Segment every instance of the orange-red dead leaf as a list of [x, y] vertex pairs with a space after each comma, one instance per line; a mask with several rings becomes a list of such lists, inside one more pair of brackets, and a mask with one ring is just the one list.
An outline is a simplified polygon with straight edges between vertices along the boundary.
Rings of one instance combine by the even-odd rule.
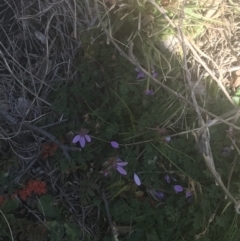
[[58, 147], [57, 144], [52, 142], [53, 143], [48, 144], [50, 143], [44, 143], [41, 148], [41, 154], [43, 159], [47, 159], [49, 157], [53, 156], [55, 151], [56, 151]]

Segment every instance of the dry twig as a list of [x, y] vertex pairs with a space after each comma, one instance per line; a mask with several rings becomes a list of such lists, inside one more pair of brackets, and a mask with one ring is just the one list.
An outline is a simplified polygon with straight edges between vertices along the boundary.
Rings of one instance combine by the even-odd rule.
[[[194, 133], [195, 138], [200, 150], [202, 153], [206, 166], [213, 176], [216, 182], [216, 184], [218, 184], [229, 199], [234, 205], [237, 213], [240, 214], [240, 202], [237, 201], [228, 190], [223, 183], [219, 174], [216, 170], [215, 165], [212, 154], [210, 143], [210, 134], [208, 128], [207, 128], [203, 119], [201, 113], [200, 109], [198, 105], [194, 91], [192, 88], [191, 92], [191, 96], [195, 110], [198, 116], [198, 118], [199, 126], [203, 128], [201, 130], [197, 132], [197, 134]], [[183, 26], [182, 22], [184, 18], [184, 14], [183, 7], [184, 9], [184, 5], [183, 3], [182, 7], [179, 26], [178, 30], [179, 34], [180, 39], [181, 37], [182, 46], [184, 57], [184, 69], [185, 81], [186, 79], [188, 85], [192, 87], [191, 80], [191, 76], [187, 66], [187, 62], [186, 57], [187, 56], [186, 51], [185, 40], [183, 36], [182, 27]]]
[[7, 121], [7, 123], [16, 125], [17, 126], [24, 127], [31, 130], [35, 132], [37, 132], [51, 140], [53, 142], [57, 144], [60, 149], [62, 149], [64, 156], [69, 160], [67, 161], [71, 161], [71, 158], [68, 152], [71, 151], [81, 151], [81, 149], [80, 148], [70, 147], [63, 144], [55, 137], [46, 131], [41, 129], [40, 127], [37, 127], [26, 122], [20, 122], [15, 118], [10, 115], [5, 111], [0, 109], [0, 116]]

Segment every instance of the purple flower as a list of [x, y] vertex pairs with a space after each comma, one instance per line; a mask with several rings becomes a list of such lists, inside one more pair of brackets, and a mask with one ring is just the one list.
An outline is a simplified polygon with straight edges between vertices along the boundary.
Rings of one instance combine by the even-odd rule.
[[108, 170], [103, 170], [99, 172], [102, 173], [106, 178], [109, 174]]
[[166, 177], [164, 177], [167, 183], [170, 183], [170, 177], [167, 173], [167, 175], [164, 176]]
[[127, 174], [126, 170], [122, 167], [125, 166], [129, 163], [127, 162], [123, 162], [121, 159], [117, 158], [117, 161], [113, 167], [114, 168], [121, 174], [123, 175], [127, 175]]
[[108, 161], [104, 162], [103, 167], [105, 168], [99, 173], [102, 173], [105, 177], [109, 175], [110, 173], [111, 175], [111, 169], [113, 169], [117, 170], [120, 174], [125, 175], [127, 175], [127, 173], [125, 169], [122, 167], [128, 165], [128, 162], [123, 162], [121, 159], [113, 157], [111, 158], [109, 158]]
[[119, 149], [119, 144], [116, 142], [115, 141], [111, 141], [110, 143], [112, 147], [117, 149], [118, 147]]
[[160, 191], [156, 193], [157, 198], [161, 200], [162, 199], [166, 196], [165, 195], [163, 192]]
[[148, 95], [153, 96], [154, 94], [153, 90], [146, 90], [145, 93], [145, 95]]
[[76, 143], [79, 142], [81, 147], [83, 148], [85, 145], [86, 141], [89, 142], [91, 142], [91, 138], [88, 134], [87, 136], [88, 130], [84, 129], [81, 129], [80, 133], [74, 137], [74, 140], [73, 138], [72, 143]]
[[152, 75], [155, 79], [158, 75], [158, 74], [153, 68], [152, 70]]
[[180, 185], [176, 185], [175, 184], [174, 189], [176, 192], [177, 193], [182, 192], [183, 191], [183, 187]]
[[[139, 69], [137, 68], [135, 68], [135, 71], [138, 72], [136, 79], [137, 79], [137, 80], [145, 77], [144, 73]], [[151, 72], [153, 77], [155, 78], [159, 75], [158, 74], [154, 69], [152, 66], [151, 70], [152, 68]]]
[[164, 178], [165, 178], [166, 182], [169, 183], [171, 182], [171, 179], [176, 182], [177, 180], [171, 176], [167, 174], [166, 174]]
[[168, 143], [171, 139], [171, 137], [170, 136], [166, 136], [165, 139]]
[[140, 186], [141, 185], [141, 181], [137, 174], [135, 172], [134, 174], [134, 180], [137, 186]]
[[187, 189], [185, 193], [185, 197], [186, 197], [188, 203], [191, 203], [193, 200], [193, 193], [191, 191]]
[[137, 68], [135, 68], [135, 71], [138, 72], [136, 79], [139, 80], [137, 79], [144, 78], [144, 73], [140, 70]]
[[192, 192], [188, 190], [186, 190], [185, 197], [188, 198], [192, 196]]

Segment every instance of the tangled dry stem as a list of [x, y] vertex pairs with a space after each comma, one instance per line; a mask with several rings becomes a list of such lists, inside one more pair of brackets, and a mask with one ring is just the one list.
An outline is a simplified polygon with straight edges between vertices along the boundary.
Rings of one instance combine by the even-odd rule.
[[[197, 111], [199, 125], [202, 129], [196, 133], [195, 137], [197, 142], [200, 147], [201, 153], [202, 151], [203, 158], [208, 169], [211, 173], [215, 180], [217, 185], [219, 185], [225, 194], [234, 205], [237, 213], [240, 214], [239, 207], [239, 202], [236, 200], [223, 183], [219, 174], [216, 170], [214, 161], [210, 144], [210, 135], [209, 130], [204, 121], [194, 92], [194, 89], [191, 90], [191, 96], [196, 113]], [[190, 88], [192, 86], [191, 81], [192, 83], [191, 75], [187, 66], [187, 53], [184, 39], [182, 30], [183, 24], [182, 22], [184, 18], [184, 10], [183, 12], [184, 4], [182, 7], [181, 16], [181, 20], [179, 26], [179, 31], [182, 41], [182, 45], [184, 57], [184, 65], [185, 79], [186, 80]], [[220, 76], [222, 76], [222, 72], [219, 72]], [[239, 111], [237, 111], [238, 113], [237, 120], [239, 116]], [[218, 58], [221, 60], [222, 62], [222, 58]], [[215, 64], [213, 61], [211, 62]], [[220, 81], [222, 81], [221, 78]], [[233, 119], [236, 120], [236, 118]], [[199, 81], [201, 80], [200, 78]]]
[[[20, 161], [26, 161], [33, 160], [39, 152], [39, 146], [44, 140], [53, 139], [58, 143], [68, 159], [70, 159], [66, 148], [55, 138], [46, 131], [41, 129], [30, 123], [43, 120], [45, 123], [50, 116], [55, 116], [55, 122], [59, 122], [60, 116], [58, 116], [50, 110], [51, 102], [50, 98], [54, 91], [52, 86], [61, 82], [65, 82], [77, 76], [74, 67], [74, 63], [76, 56], [81, 49], [81, 41], [76, 35], [76, 29], [87, 29], [90, 20], [85, 17], [89, 15], [81, 9], [82, 5], [66, 1], [37, 1], [33, 2], [23, 1], [11, 1], [2, 1], [1, 6], [2, 11], [1, 18], [2, 25], [0, 30], [1, 34], [0, 49], [0, 107], [2, 120], [3, 120], [0, 131], [0, 138], [8, 142], [14, 153], [19, 157]], [[85, 23], [76, 20], [76, 9], [83, 13], [82, 20], [87, 19]], [[23, 126], [30, 130], [30, 132], [22, 129]]]
[[[82, 51], [82, 46], [80, 33], [93, 26], [97, 20], [88, 1], [48, 0], [24, 1], [4, 0], [0, 2], [1, 14], [1, 20], [0, 31], [1, 35], [0, 46], [0, 117], [1, 121], [0, 130], [0, 142], [7, 142], [12, 151], [17, 157], [18, 165], [13, 166], [10, 171], [12, 182], [0, 188], [0, 194], [13, 185], [23, 185], [21, 178], [27, 174], [28, 178], [41, 178], [49, 183], [49, 188], [64, 205], [67, 210], [71, 210], [72, 217], [85, 234], [93, 238], [95, 234], [93, 222], [85, 223], [86, 218], [91, 212], [89, 208], [79, 205], [79, 196], [77, 184], [72, 182], [65, 183], [64, 178], [59, 178], [62, 174], [47, 161], [43, 163], [39, 161], [40, 146], [44, 142], [51, 141], [56, 143], [63, 152], [66, 159], [71, 160], [69, 152], [81, 150], [78, 148], [74, 148], [64, 145], [46, 129], [62, 122], [63, 115], [58, 115], [52, 111], [51, 106], [52, 97], [55, 91], [54, 86], [61, 83], [67, 83], [77, 78], [76, 65], [75, 61]], [[37, 219], [43, 219], [34, 211]], [[45, 126], [35, 125], [41, 121]], [[48, 119], [52, 120], [54, 116], [54, 122], [48, 123]]]

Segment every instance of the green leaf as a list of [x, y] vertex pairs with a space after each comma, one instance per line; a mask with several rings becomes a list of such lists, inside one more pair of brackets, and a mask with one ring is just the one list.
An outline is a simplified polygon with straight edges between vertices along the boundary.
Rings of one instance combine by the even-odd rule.
[[2, 212], [5, 213], [9, 213], [18, 208], [19, 204], [19, 201], [16, 199], [10, 199], [6, 201], [1, 208]]
[[55, 221], [50, 221], [52, 222], [47, 222], [48, 227], [50, 228], [51, 232], [49, 236], [50, 236], [50, 241], [62, 241], [63, 239], [64, 233], [64, 229], [62, 223]]
[[233, 96], [232, 99], [234, 103], [234, 104], [239, 105], [240, 101], [240, 97], [238, 96]]
[[132, 187], [128, 185], [127, 185], [123, 187], [111, 198], [113, 199], [118, 196], [123, 192], [127, 191]]
[[235, 97], [236, 96], [240, 97], [240, 89], [239, 87], [235, 93]]
[[124, 21], [119, 18], [117, 18], [113, 24], [112, 29], [112, 35], [113, 35], [118, 32], [118, 31], [122, 26]]
[[143, 100], [143, 105], [146, 109], [147, 108], [150, 106], [150, 102], [147, 100]]
[[70, 241], [75, 241], [79, 239], [82, 234], [81, 230], [80, 229], [77, 225], [69, 223], [65, 223], [64, 225], [66, 232], [67, 235], [69, 239], [69, 241], [72, 240]]
[[50, 195], [44, 195], [39, 198], [38, 209], [47, 217], [56, 218], [60, 217], [60, 213], [58, 209], [59, 208], [57, 208], [53, 206], [54, 198]]

